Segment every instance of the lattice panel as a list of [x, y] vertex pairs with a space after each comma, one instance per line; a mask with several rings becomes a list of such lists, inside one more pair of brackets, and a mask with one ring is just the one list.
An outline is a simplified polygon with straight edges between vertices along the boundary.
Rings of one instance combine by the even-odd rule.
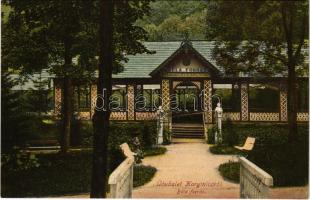
[[309, 121], [309, 114], [307, 113], [297, 113], [297, 121]]
[[134, 110], [134, 87], [133, 85], [129, 85], [128, 84], [127, 89], [128, 109], [127, 108], [128, 115], [128, 120], [134, 120], [134, 113], [135, 115]]
[[111, 112], [110, 116], [110, 120], [126, 120], [127, 116], [126, 117], [126, 112]]
[[286, 121], [288, 120], [287, 105], [287, 91], [285, 87], [283, 86], [281, 86], [280, 89], [280, 113], [281, 121]]
[[242, 121], [247, 121], [248, 119], [248, 88], [247, 84], [241, 84], [241, 113]]
[[170, 95], [169, 80], [165, 80], [167, 79], [163, 80], [162, 81], [161, 89], [162, 95], [162, 107], [164, 111], [169, 111], [170, 107]]
[[136, 120], [155, 120], [157, 119], [157, 115], [156, 112], [136, 112]]
[[211, 80], [204, 80], [204, 109], [206, 113], [207, 122], [210, 123], [212, 123], [212, 101], [211, 97], [212, 93], [212, 84]]
[[95, 85], [91, 85], [91, 116], [94, 114], [96, 105], [97, 95], [97, 85], [93, 84]]
[[90, 112], [78, 112], [78, 115], [77, 116], [79, 120], [90, 120]]
[[201, 82], [199, 81], [192, 81], [193, 84], [197, 86], [200, 91], [201, 88]]
[[175, 89], [177, 85], [181, 83], [183, 81], [173, 81], [172, 86], [173, 84], [173, 89]]
[[279, 113], [250, 113], [250, 121], [279, 121]]
[[240, 113], [238, 112], [224, 112], [223, 115], [223, 120], [227, 120], [228, 118], [232, 121], [240, 121]]
[[56, 116], [60, 116], [61, 114], [62, 97], [62, 90], [60, 85], [59, 84], [55, 84], [54, 99], [55, 97], [54, 102], [55, 100], [54, 105], [54, 112]]

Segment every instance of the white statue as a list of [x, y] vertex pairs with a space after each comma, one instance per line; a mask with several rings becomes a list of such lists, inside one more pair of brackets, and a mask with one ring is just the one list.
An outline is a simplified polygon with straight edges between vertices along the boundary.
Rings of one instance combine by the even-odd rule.
[[223, 110], [219, 101], [217, 104], [217, 107], [215, 109], [215, 114], [216, 118], [217, 128], [218, 131], [215, 132], [215, 143], [217, 144], [222, 143], [222, 122]]
[[157, 120], [158, 134], [157, 144], [163, 144], [163, 130], [164, 114], [165, 114], [163, 108], [162, 110], [162, 106], [159, 106], [157, 112], [158, 122]]

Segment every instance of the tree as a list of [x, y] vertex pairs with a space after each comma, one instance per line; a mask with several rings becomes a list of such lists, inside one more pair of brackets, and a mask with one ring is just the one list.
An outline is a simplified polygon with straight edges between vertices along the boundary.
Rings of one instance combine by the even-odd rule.
[[308, 34], [308, 1], [212, 1], [208, 3], [207, 20], [207, 33], [208, 37], [216, 41], [216, 45], [213, 51], [213, 55], [219, 65], [224, 67], [226, 73], [235, 76], [240, 72], [250, 72], [259, 76], [263, 75], [266, 76], [277, 74], [287, 75], [288, 101], [289, 141], [292, 142], [296, 141], [298, 137], [297, 131], [296, 90], [296, 75], [306, 73], [305, 56], [305, 51], [302, 50], [305, 46], [306, 35]]
[[[94, 18], [92, 11], [95, 6], [93, 1], [74, 0], [62, 1], [38, 1], [32, 0], [28, 1], [8, 0], [4, 3], [12, 8], [6, 27], [9, 28], [5, 31], [3, 39], [4, 43], [4, 62], [6, 67], [14, 68], [19, 70], [21, 74], [30, 74], [34, 72], [39, 71], [43, 68], [48, 68], [52, 67], [51, 71], [57, 74], [63, 81], [63, 108], [62, 113], [63, 131], [61, 145], [61, 152], [66, 153], [70, 146], [70, 133], [73, 110], [73, 92], [72, 79], [80, 71], [78, 66], [72, 64], [72, 58], [80, 55], [81, 61], [88, 61], [95, 58], [94, 51], [85, 52], [84, 48], [89, 50], [89, 46], [96, 43], [89, 43], [89, 34], [94, 40], [95, 36], [92, 33], [91, 23]], [[83, 67], [91, 68], [86, 65], [80, 65]]]
[[143, 52], [151, 53], [140, 41], [147, 39], [146, 31], [140, 27], [134, 25], [137, 19], [142, 18], [149, 10], [149, 0], [135, 1], [117, 1], [110, 0], [106, 1], [100, 1], [99, 7], [100, 11], [99, 24], [99, 60], [98, 69], [99, 75], [97, 85], [97, 97], [104, 97], [105, 107], [106, 110], [98, 109], [104, 107], [102, 99], [97, 98], [96, 106], [97, 108], [93, 116], [94, 137], [93, 162], [92, 174], [91, 191], [90, 198], [102, 198], [106, 197], [107, 187], [108, 154], [108, 142], [110, 126], [109, 118], [110, 116], [110, 110], [108, 106], [106, 106], [112, 93], [112, 73], [122, 70], [122, 62], [127, 60], [123, 53], [124, 51], [128, 54], [145, 53]]

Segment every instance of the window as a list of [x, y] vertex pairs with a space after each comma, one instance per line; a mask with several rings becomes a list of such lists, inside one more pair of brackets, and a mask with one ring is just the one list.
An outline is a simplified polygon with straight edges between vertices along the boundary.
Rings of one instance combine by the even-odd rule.
[[137, 86], [137, 91], [135, 99], [136, 104], [136, 110], [139, 111], [155, 111], [158, 107], [160, 104], [160, 85], [140, 85], [142, 86]]
[[125, 111], [126, 109], [126, 100], [127, 102], [126, 93], [126, 86], [124, 85], [114, 85], [112, 91], [112, 98], [110, 102], [110, 107], [112, 111]]
[[252, 112], [279, 112], [279, 106], [280, 108], [279, 101], [279, 91], [278, 86], [269, 85], [265, 84], [250, 84], [249, 87], [249, 111]]
[[[220, 98], [221, 96], [222, 106], [224, 112], [240, 112], [240, 90], [238, 85], [226, 84], [213, 84], [213, 88], [214, 94], [219, 96]], [[215, 96], [213, 99], [212, 97], [212, 104], [213, 110], [214, 110], [217, 104], [218, 100]]]
[[309, 88], [308, 81], [306, 80], [298, 80], [297, 93], [297, 111], [300, 112], [308, 112], [309, 106]]
[[86, 109], [90, 109], [91, 105], [90, 94], [90, 85], [80, 85], [75, 87], [75, 93], [76, 105], [76, 109], [81, 110]]

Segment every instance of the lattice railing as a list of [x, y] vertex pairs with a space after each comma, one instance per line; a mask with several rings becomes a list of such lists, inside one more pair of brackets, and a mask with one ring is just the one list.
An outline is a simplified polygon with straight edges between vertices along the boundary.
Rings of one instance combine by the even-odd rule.
[[264, 112], [260, 113], [256, 112], [251, 112], [250, 115], [250, 121], [277, 121], [281, 120], [279, 118], [279, 113], [266, 113]]
[[232, 121], [240, 121], [240, 112], [224, 112], [223, 115], [223, 119], [225, 122], [228, 118], [229, 119]]
[[111, 112], [110, 116], [110, 120], [127, 120], [127, 116], [126, 112]]
[[157, 115], [156, 112], [136, 112], [136, 120], [155, 120], [157, 119]]
[[304, 122], [309, 121], [309, 113], [304, 113], [306, 112], [302, 113], [297, 113], [297, 121]]

